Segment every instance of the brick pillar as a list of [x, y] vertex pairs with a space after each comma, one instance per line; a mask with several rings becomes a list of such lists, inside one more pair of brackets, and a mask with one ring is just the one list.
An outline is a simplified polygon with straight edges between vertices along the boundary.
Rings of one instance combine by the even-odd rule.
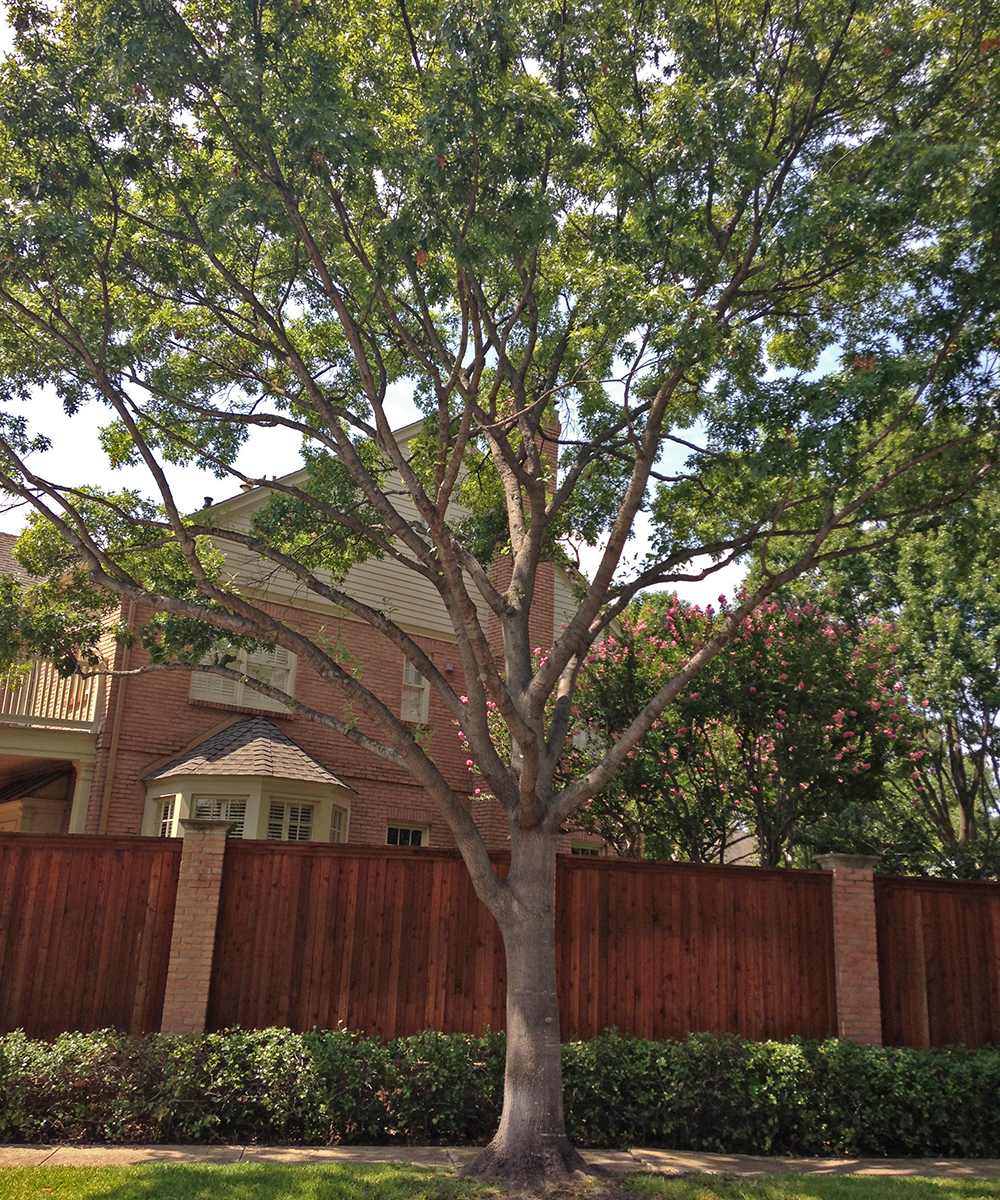
[[181, 819], [180, 824], [184, 832], [161, 1028], [162, 1033], [183, 1034], [203, 1032], [205, 1026], [227, 832], [236, 824], [226, 820], [203, 820]]
[[817, 861], [824, 869], [832, 872], [834, 942], [838, 1035], [841, 1039], [860, 1044], [882, 1046], [882, 1036], [873, 875], [879, 857], [830, 853], [817, 856]]

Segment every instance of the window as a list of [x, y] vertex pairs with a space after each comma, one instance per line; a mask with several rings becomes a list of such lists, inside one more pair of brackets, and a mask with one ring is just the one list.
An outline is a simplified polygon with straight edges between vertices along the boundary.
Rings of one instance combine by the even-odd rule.
[[428, 716], [429, 684], [408, 659], [404, 661], [401, 712], [402, 719], [409, 722], [425, 724]]
[[578, 856], [599, 857], [603, 855], [604, 849], [602, 845], [593, 843], [584, 843], [575, 843], [571, 845], [571, 854]]
[[388, 825], [386, 844], [393, 846], [400, 846], [419, 847], [428, 844], [428, 831], [426, 827], [403, 825], [393, 823]]
[[176, 795], [163, 799], [160, 811], [159, 828], [159, 837], [171, 837], [176, 836], [175, 816], [177, 804]]
[[310, 804], [271, 802], [267, 828], [267, 839], [272, 840], [307, 841], [312, 840], [314, 806]]
[[343, 809], [334, 806], [332, 810], [330, 840], [333, 843], [344, 844], [347, 840], [347, 812]]
[[247, 797], [229, 798], [209, 796], [193, 796], [194, 815], [196, 819], [207, 820], [227, 820], [235, 822], [235, 828], [229, 832], [228, 837], [242, 839], [244, 835], [244, 826], [246, 814]]
[[[241, 681], [202, 672], [192, 672], [189, 695], [192, 700], [205, 700], [241, 707], [280, 712], [288, 711], [284, 704], [260, 693]], [[250, 653], [238, 651], [231, 668], [292, 695], [294, 690], [296, 656], [281, 646], [270, 650], [259, 649]]]

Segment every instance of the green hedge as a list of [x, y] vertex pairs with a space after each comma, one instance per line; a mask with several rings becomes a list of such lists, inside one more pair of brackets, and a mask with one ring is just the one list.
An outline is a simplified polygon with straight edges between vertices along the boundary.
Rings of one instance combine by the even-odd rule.
[[[483, 1142], [496, 1126], [502, 1094], [503, 1034], [477, 1038], [429, 1033], [385, 1043], [340, 1031], [294, 1034], [286, 1030], [234, 1031], [199, 1036], [131, 1038], [111, 1031], [64, 1035], [52, 1042], [34, 1041], [17, 1032], [0, 1038], [0, 1141], [170, 1142], [225, 1141], [296, 1142]], [[567, 1121], [574, 1140], [595, 1147], [663, 1144], [674, 1148], [747, 1153], [973, 1156], [1000, 1156], [1000, 1050], [955, 1048], [923, 1051], [858, 1047], [833, 1041], [747, 1042], [734, 1037], [693, 1036], [682, 1042], [649, 1042], [612, 1033], [564, 1048]]]

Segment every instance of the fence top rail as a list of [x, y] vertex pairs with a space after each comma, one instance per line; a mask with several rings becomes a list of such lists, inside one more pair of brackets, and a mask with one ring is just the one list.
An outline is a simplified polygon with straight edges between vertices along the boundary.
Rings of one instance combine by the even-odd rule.
[[[770, 878], [792, 882], [812, 882], [824, 886], [831, 878], [830, 871], [736, 866], [618, 858], [611, 856], [598, 857], [559, 855], [556, 867], [561, 871], [599, 871], [653, 873], [673, 872], [709, 875], [713, 878], [757, 879]], [[266, 855], [278, 853], [304, 857], [316, 856], [342, 858], [371, 858], [406, 861], [432, 861], [461, 862], [461, 854], [456, 850], [447, 850], [428, 847], [396, 847], [334, 843], [300, 843], [251, 839], [230, 839], [226, 848], [237, 855]], [[491, 853], [491, 859], [495, 865], [506, 866], [510, 861], [509, 854]]]
[[11, 832], [0, 832], [0, 848], [29, 847], [97, 849], [109, 851], [126, 850], [148, 850], [157, 849], [172, 854], [180, 855], [183, 847], [183, 839], [126, 835], [89, 835], [54, 833]]
[[1000, 895], [1000, 880], [968, 880], [923, 876], [907, 876], [876, 873], [874, 877], [876, 887], [881, 890], [894, 889], [901, 889], [914, 891], [925, 890], [939, 893], [950, 890], [959, 893], [968, 893], [975, 890], [985, 894]]

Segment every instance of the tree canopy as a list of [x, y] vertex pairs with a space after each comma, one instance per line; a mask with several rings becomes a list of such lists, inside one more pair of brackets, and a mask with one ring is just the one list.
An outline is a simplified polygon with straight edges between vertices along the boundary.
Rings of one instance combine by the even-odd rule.
[[[840, 823], [861, 811], [875, 834], [897, 742], [909, 743], [911, 716], [900, 678], [891, 629], [872, 619], [862, 632], [838, 619], [817, 599], [800, 603], [772, 597], [750, 615], [688, 693], [681, 695], [656, 723], [604, 791], [590, 803], [581, 818], [621, 850], [693, 861], [753, 861], [767, 868], [793, 862], [799, 848], [862, 850], [841, 844]], [[635, 604], [585, 664], [577, 702], [584, 739], [569, 754], [585, 761], [598, 756], [681, 663], [703, 644], [730, 607], [720, 596], [720, 611], [680, 604], [674, 596], [660, 594]]]
[[929, 519], [905, 539], [868, 558], [843, 564], [829, 572], [843, 618], [863, 631], [878, 613], [894, 621], [900, 671], [915, 717], [893, 785], [896, 793], [926, 828], [930, 851], [925, 860], [931, 869], [968, 877], [995, 876], [1000, 872], [1000, 734], [1000, 554], [996, 490], [992, 486], [942, 519]]
[[[697, 0], [678, 8], [645, 4], [327, 3], [322, 0], [18, 0], [10, 6], [18, 43], [0, 81], [0, 485], [35, 508], [31, 567], [47, 581], [5, 607], [3, 647], [12, 658], [41, 646], [67, 667], [87, 663], [108, 594], [133, 600], [153, 614], [141, 633], [154, 665], [227, 672], [222, 642], [279, 644], [301, 656], [358, 715], [357, 722], [288, 702], [372, 752], [401, 763], [442, 807], [480, 894], [502, 927], [509, 961], [508, 1069], [502, 1129], [474, 1170], [538, 1177], [578, 1166], [562, 1128], [550, 891], [560, 824], [611, 780], [650, 727], [772, 592], [808, 568], [890, 543], [919, 516], [973, 492], [996, 460], [1000, 23], [993, 0], [936, 8], [907, 0]], [[252, 553], [380, 632], [430, 681], [466, 734], [474, 762], [509, 817], [511, 874], [498, 879], [473, 822], [419, 738], [324, 646], [278, 620], [223, 570], [225, 551]], [[559, 775], [580, 667], [590, 648], [641, 589], [706, 573], [741, 557], [755, 561], [760, 579], [579, 777]], [[50, 480], [33, 464], [26, 406], [41, 385], [54, 386], [69, 412], [101, 405], [109, 460], [146, 466], [153, 496], [103, 493], [83, 480]], [[450, 617], [467, 684], [466, 703], [390, 613], [365, 606], [344, 585], [351, 563], [381, 554], [432, 584]], [[603, 548], [574, 615], [543, 660], [533, 659], [529, 625], [539, 565], [578, 542]], [[162, 463], [191, 461], [271, 492], [251, 530], [226, 529], [176, 505]], [[243, 479], [235, 457], [250, 432], [279, 425], [303, 434], [306, 482]], [[427, 414], [422, 436], [401, 447], [390, 431], [386, 395], [405, 381]], [[653, 533], [633, 565], [629, 537], [644, 511]], [[483, 609], [502, 630], [502, 660], [495, 660]], [[508, 737], [492, 738], [489, 704], [501, 715]]]

